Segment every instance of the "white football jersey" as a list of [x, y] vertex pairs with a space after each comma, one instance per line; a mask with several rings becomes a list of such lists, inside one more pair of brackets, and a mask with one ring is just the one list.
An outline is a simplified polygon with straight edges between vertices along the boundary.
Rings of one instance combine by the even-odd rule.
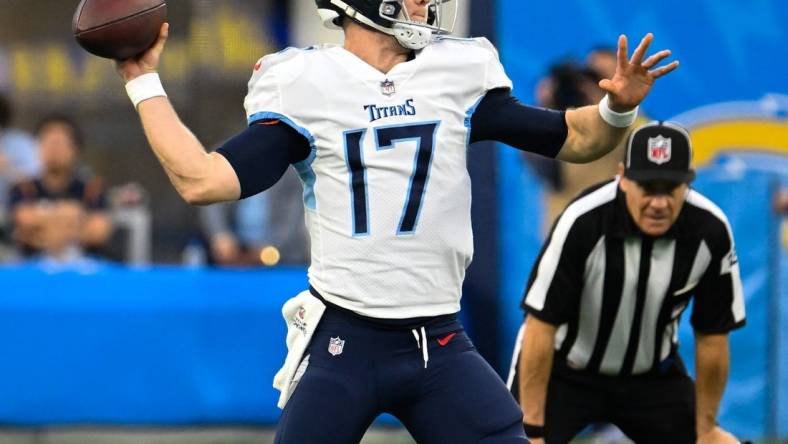
[[292, 126], [311, 141], [312, 151], [308, 159], [295, 166], [304, 183], [306, 221], [311, 239], [310, 283], [327, 301], [369, 317], [395, 319], [443, 315], [459, 311], [462, 281], [473, 254], [471, 223], [471, 183], [465, 162], [470, 132], [470, 116], [488, 90], [512, 87], [493, 46], [488, 40], [443, 38], [421, 50], [413, 60], [399, 64], [385, 75], [340, 46], [323, 46], [304, 49], [290, 49], [261, 59], [251, 79], [245, 105], [249, 122], [276, 118]]

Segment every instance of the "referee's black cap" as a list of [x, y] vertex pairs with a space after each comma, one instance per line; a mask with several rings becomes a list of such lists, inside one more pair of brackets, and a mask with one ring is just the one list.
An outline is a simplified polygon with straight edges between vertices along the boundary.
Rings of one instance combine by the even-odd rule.
[[679, 125], [671, 122], [652, 122], [635, 129], [629, 139], [625, 161], [625, 177], [638, 182], [646, 182], [656, 180], [665, 180], [676, 182], [688, 183], [695, 179], [695, 171], [691, 168], [692, 156], [691, 140], [688, 131]]

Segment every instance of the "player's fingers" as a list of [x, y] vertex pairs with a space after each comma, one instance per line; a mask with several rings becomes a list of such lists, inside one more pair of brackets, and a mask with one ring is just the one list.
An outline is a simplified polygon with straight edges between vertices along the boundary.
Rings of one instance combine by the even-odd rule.
[[661, 77], [675, 70], [679, 65], [679, 61], [675, 61], [667, 65], [656, 69], [649, 72], [652, 78], [656, 79]]
[[602, 79], [598, 84], [601, 89], [607, 92], [612, 92], [613, 90], [613, 85], [611, 80], [607, 79]]
[[157, 56], [162, 53], [166, 44], [169, 34], [169, 23], [163, 23], [160, 29], [159, 35], [156, 41], [149, 50], [144, 53], [143, 58], [149, 54], [153, 54]]
[[163, 49], [169, 36], [169, 23], [165, 22], [160, 29], [159, 35], [155, 45], [156, 48], [160, 50]]
[[640, 64], [644, 57], [647, 52], [648, 48], [653, 40], [653, 33], [648, 33], [642, 40], [634, 52], [631, 61], [632, 64]]
[[618, 43], [617, 60], [619, 69], [624, 70], [628, 63], [628, 43], [626, 35], [619, 35]]
[[649, 69], [656, 65], [663, 60], [671, 55], [673, 53], [669, 50], [663, 50], [653, 55], [641, 64], [642, 67]]

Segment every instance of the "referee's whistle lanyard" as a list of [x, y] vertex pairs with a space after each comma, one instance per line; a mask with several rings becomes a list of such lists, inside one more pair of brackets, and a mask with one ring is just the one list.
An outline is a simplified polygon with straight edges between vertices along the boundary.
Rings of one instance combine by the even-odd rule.
[[417, 343], [417, 345], [422, 351], [422, 355], [424, 363], [424, 368], [426, 369], [428, 365], [429, 358], [428, 347], [428, 343], [425, 326], [423, 326], [419, 329], [410, 329]]

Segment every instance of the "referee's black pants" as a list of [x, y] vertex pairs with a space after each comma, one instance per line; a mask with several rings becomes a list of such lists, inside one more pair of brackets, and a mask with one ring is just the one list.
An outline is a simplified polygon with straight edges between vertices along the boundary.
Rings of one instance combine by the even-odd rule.
[[[589, 425], [597, 423], [609, 423], [615, 425], [637, 444], [665, 443], [676, 444], [692, 444], [696, 443], [695, 418], [695, 400], [694, 383], [685, 370], [680, 358], [676, 357], [669, 369], [662, 374], [626, 377], [614, 377], [598, 375], [571, 369], [556, 358], [548, 385], [545, 416], [546, 444], [562, 444], [570, 442], [574, 437]], [[511, 391], [519, 403], [518, 364], [516, 368]]]

